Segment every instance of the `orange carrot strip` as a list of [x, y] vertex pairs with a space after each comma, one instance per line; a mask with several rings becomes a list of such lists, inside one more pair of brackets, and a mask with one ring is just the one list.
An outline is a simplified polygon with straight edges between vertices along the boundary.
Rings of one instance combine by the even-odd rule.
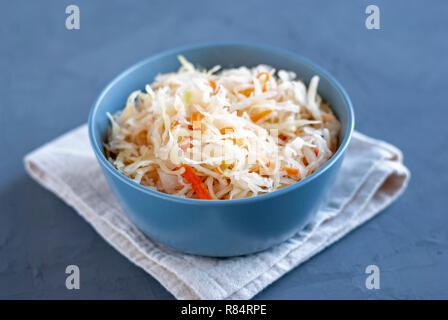
[[285, 142], [289, 140], [289, 137], [283, 134], [279, 134], [279, 136], [278, 136], [281, 140]]
[[251, 115], [251, 120], [255, 123], [259, 121], [261, 119], [268, 115], [273, 111], [269, 109], [267, 110], [265, 110], [252, 116]]
[[316, 156], [317, 157], [319, 153], [318, 149], [313, 149], [314, 153]]
[[259, 168], [254, 168], [256, 169], [249, 170], [249, 173], [259, 173]]
[[194, 112], [191, 117], [191, 122], [200, 121], [202, 120], [204, 116], [199, 112]]
[[336, 118], [333, 114], [324, 114], [326, 113], [322, 114], [322, 121], [327, 122], [333, 121], [337, 119]]
[[216, 82], [213, 80], [209, 80], [209, 82], [213, 90], [213, 94], [217, 94], [220, 90], [220, 86], [217, 86]]
[[135, 136], [134, 141], [137, 145], [146, 145], [147, 143], [147, 130], [144, 130], [140, 132]]
[[[259, 167], [259, 174], [263, 176], [270, 176], [273, 172], [273, 167], [271, 167], [271, 161], [267, 159], [260, 160], [263, 161], [266, 167], [266, 168], [262, 166]], [[272, 165], [274, 165], [273, 163]]]
[[199, 112], [194, 112], [191, 117], [191, 122], [193, 126], [193, 130], [199, 130], [201, 129], [201, 125], [200, 122], [203, 118], [204, 116]]
[[261, 73], [257, 75], [258, 80], [259, 79], [263, 76], [265, 77], [263, 86], [262, 91], [265, 92], [266, 90], [266, 85], [270, 77], [270, 74], [266, 72], [261, 72]]
[[216, 82], [213, 80], [209, 80], [209, 82], [211, 86], [214, 91], [216, 90]]
[[225, 127], [220, 129], [220, 133], [224, 135], [225, 133], [226, 135], [226, 131], [228, 132], [232, 132], [234, 131], [233, 127], [228, 126], [230, 127]]
[[257, 77], [259, 80], [263, 75], [265, 76], [265, 80], [263, 81], [268, 81], [270, 77], [270, 74], [267, 72], [262, 72], [258, 74]]
[[282, 171], [285, 171], [288, 175], [293, 176], [298, 176], [299, 174], [299, 169], [294, 168], [282, 167]]
[[185, 170], [185, 171], [182, 175], [192, 187], [194, 190], [199, 199], [209, 200], [213, 200], [207, 188], [197, 175], [194, 169], [188, 165], [185, 164], [181, 166], [186, 169]]
[[252, 88], [248, 88], [246, 89], [237, 91], [240, 93], [246, 96], [247, 97], [249, 97], [251, 93], [252, 93], [254, 89]]
[[302, 160], [305, 166], [308, 166], [309, 163], [308, 162], [306, 156], [305, 158], [304, 156]]

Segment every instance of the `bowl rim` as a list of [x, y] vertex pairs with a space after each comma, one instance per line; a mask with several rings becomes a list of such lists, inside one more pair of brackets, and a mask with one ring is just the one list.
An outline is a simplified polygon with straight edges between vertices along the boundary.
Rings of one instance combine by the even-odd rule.
[[[88, 121], [88, 130], [90, 143], [99, 162], [105, 168], [114, 176], [129, 186], [151, 196], [155, 196], [159, 198], [184, 204], [204, 206], [221, 206], [247, 204], [267, 200], [293, 191], [317, 178], [335, 164], [344, 154], [351, 140], [354, 129], [355, 118], [352, 103], [347, 93], [340, 83], [327, 71], [307, 58], [304, 57], [291, 51], [271, 46], [244, 42], [207, 42], [204, 43], [182, 46], [166, 50], [148, 57], [136, 63], [117, 75], [114, 79], [109, 82], [96, 99], [89, 114]], [[105, 157], [100, 146], [102, 146], [102, 142], [97, 141], [94, 132], [94, 119], [97, 113], [98, 108], [104, 97], [115, 84], [130, 73], [150, 62], [161, 58], [168, 55], [181, 54], [190, 50], [210, 48], [208, 47], [240, 47], [253, 48], [277, 53], [294, 59], [303, 61], [326, 76], [328, 80], [334, 84], [336, 88], [342, 96], [348, 110], [348, 118], [347, 131], [343, 140], [336, 152], [326, 163], [312, 174], [298, 182], [278, 190], [268, 193], [247, 198], [224, 200], [208, 200], [185, 198], [161, 192], [142, 185], [132, 180], [117, 170]]]

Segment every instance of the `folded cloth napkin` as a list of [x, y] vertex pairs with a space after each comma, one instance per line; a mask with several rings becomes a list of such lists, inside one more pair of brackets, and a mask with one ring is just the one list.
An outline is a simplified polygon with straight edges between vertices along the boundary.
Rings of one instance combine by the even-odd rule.
[[178, 299], [249, 299], [283, 275], [339, 239], [358, 226], [374, 216], [398, 197], [406, 188], [410, 175], [409, 170], [402, 164], [402, 154], [396, 147], [355, 132], [341, 168], [340, 173], [333, 189], [313, 221], [303, 230], [285, 242], [267, 250], [256, 254], [232, 258], [210, 258], [185, 254], [166, 247], [147, 237], [130, 222], [113, 197], [98, 165], [88, 139], [87, 125], [83, 125], [32, 152], [25, 157], [25, 167], [31, 176], [74, 208], [102, 237], [127, 258], [153, 276]]

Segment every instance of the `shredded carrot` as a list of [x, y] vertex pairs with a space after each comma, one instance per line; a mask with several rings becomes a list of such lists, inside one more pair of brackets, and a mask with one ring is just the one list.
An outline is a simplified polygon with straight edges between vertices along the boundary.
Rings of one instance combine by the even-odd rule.
[[[261, 72], [261, 73], [257, 75], [258, 80], [259, 79], [264, 76], [263, 85], [262, 91], [265, 92], [267, 89], [266, 85], [270, 77], [269, 73], [265, 72]], [[243, 90], [239, 90], [238, 92], [246, 96], [247, 97], [249, 97], [254, 90], [254, 89], [252, 86], [251, 88], [247, 88]], [[253, 81], [251, 83], [253, 86]]]
[[222, 175], [222, 174], [221, 170], [217, 167], [216, 167], [212, 170], [221, 175]]
[[257, 75], [258, 80], [259, 79], [263, 76], [264, 76], [264, 82], [262, 90], [264, 93], [267, 89], [266, 90], [266, 85], [270, 77], [269, 73], [265, 72], [261, 72], [261, 73]]
[[216, 82], [213, 80], [209, 80], [209, 82], [214, 91], [216, 90]]
[[318, 149], [313, 149], [314, 153], [316, 156], [317, 157], [319, 153]]
[[213, 94], [217, 94], [220, 90], [220, 86], [217, 86], [216, 82], [213, 80], [209, 80], [209, 82], [213, 90]]
[[191, 122], [200, 121], [202, 120], [204, 116], [199, 112], [194, 112], [191, 117]]
[[222, 161], [222, 162], [220, 166], [220, 170], [223, 171], [230, 167], [231, 166], [230, 161], [228, 164], [226, 160]]
[[299, 169], [286, 167], [282, 167], [282, 171], [285, 171], [288, 175], [293, 176], [298, 176], [299, 174]]
[[336, 118], [333, 114], [329, 114], [323, 113], [322, 116], [322, 121], [327, 122], [333, 121], [337, 119]]
[[289, 140], [289, 137], [281, 133], [282, 134], [278, 134], [280, 135], [278, 136], [281, 140], [285, 142]]
[[249, 169], [249, 173], [259, 173], [259, 169], [257, 166], [257, 168], [250, 170]]
[[175, 120], [172, 122], [171, 123], [170, 127], [172, 128], [176, 126], [179, 122], [176, 120]]
[[251, 120], [255, 123], [259, 121], [261, 119], [268, 115], [273, 111], [269, 109], [267, 110], [265, 110], [252, 116], [251, 115]]
[[305, 166], [308, 166], [309, 163], [308, 162], [306, 158], [307, 157], [303, 157], [303, 159], [302, 160]]
[[220, 133], [224, 135], [225, 134], [229, 132], [233, 132], [234, 130], [234, 128], [229, 126], [230, 127], [225, 127], [220, 129]]
[[197, 175], [194, 169], [188, 165], [184, 164], [181, 167], [185, 168], [185, 172], [182, 175], [192, 187], [194, 190], [199, 199], [209, 200], [213, 200], [209, 192], [207, 187], [205, 185]]
[[265, 76], [265, 80], [263, 81], [268, 81], [270, 77], [270, 74], [267, 72], [262, 72], [258, 74], [257, 77], [259, 79], [263, 76]]
[[194, 112], [191, 117], [192, 129], [195, 130], [200, 130], [201, 128], [201, 126], [200, 121], [205, 117], [199, 112]]
[[251, 88], [247, 88], [247, 89], [237, 91], [240, 93], [246, 96], [247, 97], [249, 97], [253, 91], [255, 89]]
[[234, 138], [233, 141], [233, 143], [239, 145], [239, 146], [243, 146], [245, 143], [245, 139], [243, 138], [237, 138], [239, 139]]
[[137, 134], [134, 139], [134, 142], [138, 145], [146, 145], [147, 143], [147, 130], [143, 130]]
[[[259, 174], [263, 176], [270, 176], [273, 172], [273, 167], [271, 167], [271, 162], [269, 160], [265, 159], [262, 160], [267, 168], [267, 169], [262, 166], [259, 167]], [[272, 165], [274, 165], [273, 163]]]

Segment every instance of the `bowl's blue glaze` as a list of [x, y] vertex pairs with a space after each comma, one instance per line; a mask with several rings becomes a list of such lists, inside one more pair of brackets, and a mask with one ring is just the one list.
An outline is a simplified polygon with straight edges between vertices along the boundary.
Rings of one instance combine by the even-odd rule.
[[[334, 182], [354, 128], [354, 117], [350, 99], [339, 83], [328, 73], [305, 58], [281, 50], [263, 46], [234, 43], [219, 43], [185, 47], [164, 52], [144, 60], [128, 69], [117, 77], [105, 88], [96, 101], [91, 111], [89, 119], [89, 133], [91, 144], [108, 183], [113, 193], [131, 221], [150, 237], [173, 248], [190, 253], [208, 256], [232, 256], [248, 254], [266, 249], [287, 239], [303, 228], [314, 214]], [[158, 192], [137, 184], [116, 170], [105, 158], [102, 146], [109, 125], [106, 112], [114, 113], [123, 107], [129, 94], [136, 89], [143, 89], [146, 84], [151, 83], [157, 74], [176, 71], [179, 66], [177, 54], [183, 54], [189, 61], [206, 68], [219, 64], [225, 68], [240, 66], [270, 65], [276, 68], [295, 71], [307, 83], [314, 74], [321, 77], [318, 90], [320, 95], [328, 101], [341, 122], [340, 146], [337, 152], [323, 167], [307, 178], [293, 185], [271, 193], [246, 199], [228, 200], [206, 200], [186, 199]]]

